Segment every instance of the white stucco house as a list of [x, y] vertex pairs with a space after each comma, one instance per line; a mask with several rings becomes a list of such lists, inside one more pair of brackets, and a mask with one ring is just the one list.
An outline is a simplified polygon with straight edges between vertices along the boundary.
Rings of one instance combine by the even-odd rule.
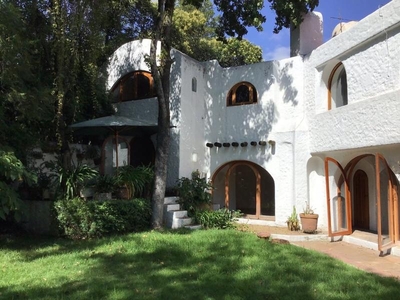
[[[294, 205], [299, 213], [308, 202], [319, 216], [319, 227], [328, 231], [331, 236], [351, 234], [354, 229], [377, 233], [379, 237], [379, 248], [383, 249], [399, 242], [400, 206], [398, 200], [400, 146], [400, 0], [394, 0], [352, 26], [339, 25], [335, 30], [333, 38], [323, 44], [322, 35], [322, 16], [318, 13], [309, 13], [300, 28], [292, 32], [291, 43], [293, 57], [277, 61], [269, 61], [238, 67], [222, 68], [217, 61], [199, 62], [178, 51], [172, 51], [174, 62], [171, 75], [171, 133], [173, 138], [168, 167], [168, 186], [173, 187], [179, 177], [190, 177], [191, 171], [198, 170], [213, 181], [213, 202], [221, 207], [241, 210], [250, 219], [265, 220], [278, 225], [284, 225]], [[152, 76], [144, 59], [150, 48], [150, 40], [127, 42], [110, 57], [108, 85], [118, 115], [157, 125], [157, 100], [154, 96]], [[154, 155], [155, 133], [120, 138], [119, 164], [129, 163], [133, 165], [152, 162]], [[105, 144], [104, 171], [115, 162], [114, 146]]]

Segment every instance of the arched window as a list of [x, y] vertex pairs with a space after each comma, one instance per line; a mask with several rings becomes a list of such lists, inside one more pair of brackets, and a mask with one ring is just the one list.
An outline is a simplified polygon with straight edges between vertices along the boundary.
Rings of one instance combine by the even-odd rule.
[[192, 79], [192, 90], [193, 92], [197, 92], [197, 80], [194, 76]]
[[119, 80], [114, 86], [111, 91], [112, 98], [112, 102], [116, 103], [117, 102], [136, 100], [151, 98], [156, 96], [154, 86], [154, 82], [151, 73], [143, 71], [136, 71], [128, 74]]
[[227, 105], [230, 106], [241, 105], [248, 104], [257, 103], [257, 92], [255, 88], [251, 83], [247, 82], [240, 82], [233, 86], [230, 90], [228, 94], [227, 101]]
[[347, 78], [345, 67], [341, 62], [334, 67], [329, 79], [328, 86], [328, 110], [346, 105], [348, 104]]

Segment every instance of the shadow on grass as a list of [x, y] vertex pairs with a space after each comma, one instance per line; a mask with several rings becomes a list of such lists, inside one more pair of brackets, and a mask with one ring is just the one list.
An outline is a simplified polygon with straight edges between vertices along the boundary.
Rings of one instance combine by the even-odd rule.
[[371, 275], [347, 266], [326, 256], [289, 245], [276, 245], [257, 239], [254, 235], [236, 231], [213, 231], [209, 230], [185, 234], [171, 234], [164, 232], [150, 232], [97, 241], [76, 242], [66, 243], [61, 251], [66, 255], [71, 250], [82, 265], [82, 273], [71, 279], [71, 275], [60, 273], [54, 278], [54, 286], [39, 285], [21, 288], [16, 285], [0, 288], [0, 296], [6, 299], [184, 299], [287, 299], [295, 297], [299, 299], [395, 299], [398, 295], [400, 284], [394, 280]]

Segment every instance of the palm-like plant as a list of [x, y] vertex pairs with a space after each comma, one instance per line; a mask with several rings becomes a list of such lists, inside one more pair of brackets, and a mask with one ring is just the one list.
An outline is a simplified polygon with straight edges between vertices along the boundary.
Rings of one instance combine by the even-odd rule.
[[142, 194], [148, 184], [152, 182], [154, 178], [154, 172], [152, 167], [148, 166], [141, 166], [137, 167], [129, 166], [123, 166], [118, 169], [117, 184], [126, 188], [128, 192], [128, 198], [131, 199], [136, 195]]

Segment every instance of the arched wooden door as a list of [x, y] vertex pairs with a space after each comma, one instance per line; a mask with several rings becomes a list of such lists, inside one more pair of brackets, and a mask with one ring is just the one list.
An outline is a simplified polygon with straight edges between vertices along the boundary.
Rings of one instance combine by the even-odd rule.
[[354, 175], [353, 180], [353, 200], [354, 206], [353, 210], [354, 214], [354, 228], [359, 229], [368, 230], [370, 229], [369, 210], [369, 196], [368, 177], [366, 173], [361, 170], [357, 170]]
[[[259, 218], [261, 213], [261, 176], [259, 171], [254, 166], [241, 162], [232, 164], [229, 168], [226, 174], [225, 181], [225, 205], [228, 209], [233, 199], [235, 203], [235, 210], [241, 210], [246, 215], [253, 215], [257, 218]], [[231, 191], [234, 186], [234, 199], [231, 195]]]

